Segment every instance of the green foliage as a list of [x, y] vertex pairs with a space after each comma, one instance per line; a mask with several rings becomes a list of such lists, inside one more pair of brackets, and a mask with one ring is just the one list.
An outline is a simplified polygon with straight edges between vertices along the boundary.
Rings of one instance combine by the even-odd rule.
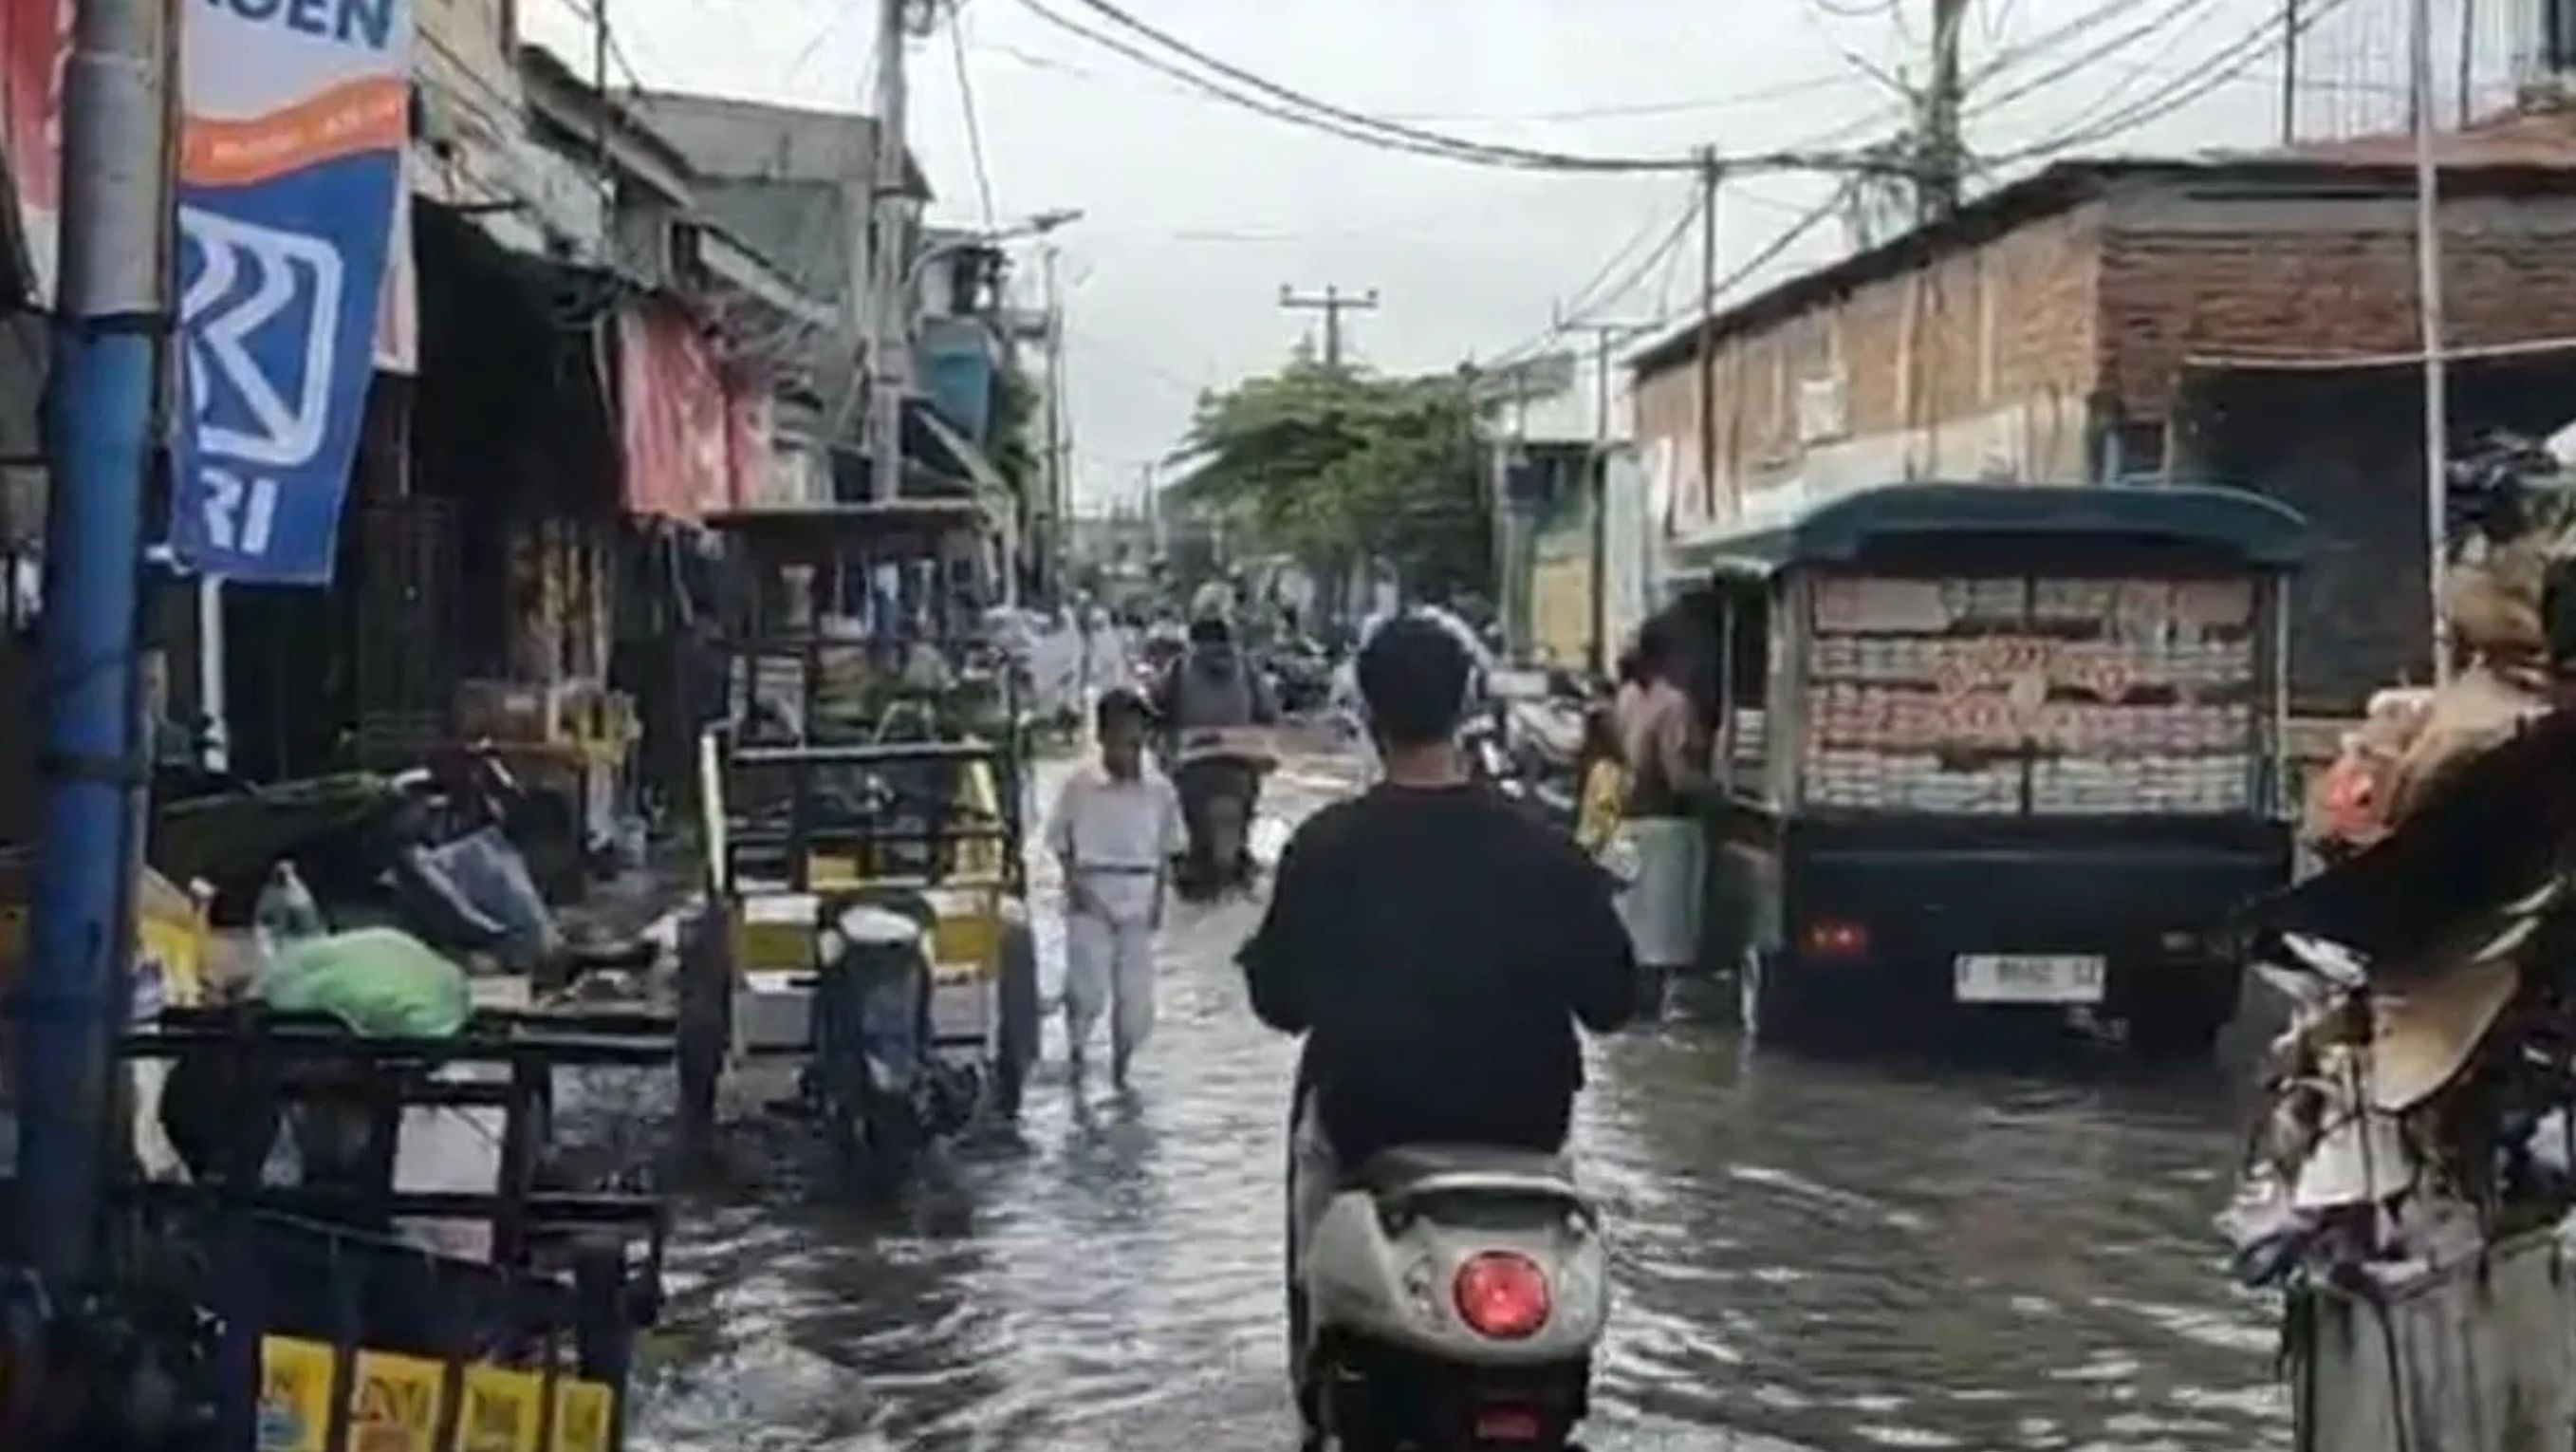
[[1172, 495], [1181, 508], [1223, 514], [1257, 549], [1292, 554], [1322, 574], [1371, 557], [1391, 562], [1408, 582], [1422, 587], [1481, 588], [1490, 569], [1473, 410], [1457, 378], [1445, 375], [1399, 378], [1333, 370], [1301, 356], [1281, 370], [1202, 397], [1183, 452], [1195, 466]]

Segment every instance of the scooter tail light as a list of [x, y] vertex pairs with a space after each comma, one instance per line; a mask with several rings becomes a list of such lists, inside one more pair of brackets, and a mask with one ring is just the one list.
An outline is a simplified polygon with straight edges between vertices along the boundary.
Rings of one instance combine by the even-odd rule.
[[1453, 1298], [1460, 1317], [1470, 1329], [1492, 1340], [1520, 1340], [1533, 1336], [1545, 1326], [1552, 1311], [1550, 1289], [1545, 1273], [1528, 1257], [1512, 1252], [1484, 1252], [1468, 1258], [1459, 1268], [1453, 1280]]

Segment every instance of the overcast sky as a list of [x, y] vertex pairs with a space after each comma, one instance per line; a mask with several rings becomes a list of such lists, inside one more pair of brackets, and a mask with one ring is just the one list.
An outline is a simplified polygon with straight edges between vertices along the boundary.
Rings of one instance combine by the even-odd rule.
[[[1275, 366], [1316, 321], [1278, 308], [1279, 287], [1377, 289], [1383, 305], [1350, 326], [1356, 355], [1384, 370], [1444, 369], [1539, 342], [1559, 300], [1571, 302], [1604, 273], [1636, 284], [1585, 309], [1620, 321], [1671, 317], [1696, 300], [1696, 246], [1640, 269], [1689, 204], [1685, 177], [1532, 175], [1385, 151], [1243, 111], [1069, 33], [1036, 8], [1113, 29], [1081, 0], [944, 0], [939, 32], [909, 48], [913, 141], [938, 194], [933, 220], [980, 225], [984, 212], [965, 117], [971, 92], [997, 219], [1078, 206], [1087, 218], [1059, 234], [1068, 314], [1068, 367], [1078, 488], [1088, 502], [1134, 496], [1141, 469], [1176, 445], [1198, 390]], [[1705, 144], [1727, 154], [1864, 141], [1891, 133], [1903, 107], [1896, 84], [1921, 78], [1932, 0], [1119, 0], [1135, 16], [1217, 57], [1334, 104], [1482, 140], [1593, 154], [1682, 156]], [[1971, 148], [1997, 157], [2122, 113], [2238, 64], [2281, 0], [1974, 0], [1967, 38]], [[619, 82], [865, 110], [872, 94], [871, 0], [604, 0], [617, 42]], [[2304, 41], [2302, 121], [2314, 135], [2404, 124], [2405, 0], [2304, 0], [2332, 11]], [[2092, 149], [2136, 153], [2270, 145], [2279, 135], [2278, 52], [2251, 61], [2236, 80]], [[1721, 271], [1731, 271], [1834, 191], [1832, 180], [1784, 173], [1729, 182], [1721, 210]], [[587, 60], [590, 0], [522, 0], [528, 37]], [[2500, 100], [2517, 34], [2505, 0], [2486, 0], [2478, 46], [2482, 104]], [[1848, 241], [1837, 224], [1817, 228], [1749, 286], [1833, 257]], [[2441, 69], [2448, 87], [2458, 41], [2446, 35]]]

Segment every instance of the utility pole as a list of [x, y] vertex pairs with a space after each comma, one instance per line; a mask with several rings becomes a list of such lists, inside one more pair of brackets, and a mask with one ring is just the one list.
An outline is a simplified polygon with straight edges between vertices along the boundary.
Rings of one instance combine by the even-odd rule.
[[1337, 287], [1328, 285], [1321, 294], [1298, 295], [1290, 286], [1282, 285], [1278, 302], [1282, 309], [1320, 311], [1325, 315], [1325, 366], [1330, 371], [1339, 373], [1343, 366], [1342, 314], [1347, 311], [1375, 311], [1380, 305], [1379, 293], [1374, 288], [1363, 294], [1342, 294]]
[[2296, 144], [2298, 136], [2298, 109], [2301, 21], [2300, 0], [2282, 0], [2283, 18], [2283, 63], [2281, 101], [2281, 140], [2285, 148]]
[[877, 313], [870, 369], [871, 407], [868, 437], [872, 466], [871, 497], [882, 504], [900, 497], [902, 473], [901, 409], [910, 371], [908, 208], [905, 51], [911, 32], [909, 0], [878, 0], [876, 123], [870, 206], [874, 221], [872, 266]]
[[1714, 148], [1702, 148], [1699, 157], [1701, 224], [1701, 290], [1698, 327], [1698, 456], [1703, 509], [1713, 516], [1716, 504], [1715, 333], [1719, 217], [1718, 198], [1724, 172]]
[[1651, 329], [1653, 324], [1609, 321], [1575, 322], [1565, 318], [1560, 308], [1554, 323], [1559, 332], [1591, 334], [1595, 344], [1596, 382], [1594, 444], [1589, 485], [1590, 517], [1589, 623], [1587, 665], [1596, 678], [1606, 677], [1609, 657], [1607, 616], [1608, 512], [1607, 470], [1612, 440], [1610, 414], [1612, 397], [1611, 376], [1614, 345], [1620, 340]]
[[2433, 24], [2431, 0], [2412, 0], [2410, 37], [2417, 202], [2416, 214], [2420, 327], [2424, 355], [2423, 368], [2427, 543], [2426, 579], [2433, 632], [2434, 679], [2446, 683], [2449, 671], [2441, 623], [2446, 582], [2447, 482], [2447, 380], [2439, 177], [2435, 150]]
[[1166, 559], [1168, 555], [1163, 516], [1155, 481], [1153, 463], [1147, 462], [1139, 466], [1139, 477], [1143, 511], [1147, 523], [1150, 546], [1154, 559]]
[[157, 394], [169, 321], [169, 7], [156, 0], [80, 0], [65, 80], [60, 284], [48, 387], [49, 537], [44, 562], [42, 749], [43, 807], [34, 875], [32, 954], [13, 1009], [21, 1071], [18, 1230], [27, 1259], [58, 1299], [81, 1291], [94, 1268], [105, 1192], [117, 1036], [129, 1010], [133, 891], [141, 839], [143, 764], [137, 618], [147, 480], [152, 466]]
[[2457, 63], [2457, 125], [2465, 131], [2474, 121], [2475, 86], [2479, 11], [2477, 0], [2462, 0]]
[[1042, 590], [1061, 593], [1061, 562], [1071, 528], [1063, 422], [1065, 402], [1064, 337], [1064, 307], [1058, 279], [1058, 249], [1050, 243], [1042, 249], [1046, 343], [1046, 389], [1044, 487], [1051, 538], [1032, 543], [1042, 562]]
[[1932, 81], [1924, 103], [1923, 140], [1918, 196], [1920, 220], [1928, 222], [1950, 215], [1959, 205], [1965, 161], [1961, 47], [1970, 0], [1934, 0]]

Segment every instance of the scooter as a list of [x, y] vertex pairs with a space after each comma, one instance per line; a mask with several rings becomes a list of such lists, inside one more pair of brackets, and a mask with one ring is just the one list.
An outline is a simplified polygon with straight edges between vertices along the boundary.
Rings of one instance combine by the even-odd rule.
[[1461, 1452], [1504, 1447], [1542, 1452], [1579, 1452], [1571, 1438], [1588, 1411], [1589, 1366], [1607, 1320], [1609, 1263], [1597, 1205], [1577, 1188], [1561, 1158], [1522, 1151], [1467, 1147], [1404, 1147], [1381, 1153], [1351, 1173], [1313, 1230], [1301, 1268], [1307, 1338], [1299, 1400], [1313, 1412], [1309, 1446], [1345, 1452]]
[[1225, 730], [1185, 731], [1171, 749], [1172, 776], [1181, 797], [1189, 838], [1177, 882], [1193, 895], [1207, 896], [1248, 885], [1252, 872], [1251, 829], [1261, 776], [1276, 760], [1266, 746], [1242, 739], [1242, 733]]
[[915, 894], [879, 893], [838, 896], [820, 905], [815, 938], [814, 1052], [799, 1085], [804, 1107], [825, 1130], [843, 1170], [885, 1186], [900, 1181], [925, 1146], [963, 1130], [971, 1119], [982, 1088], [974, 1068], [944, 1061], [932, 1051], [932, 975], [927, 946], [930, 907]]

